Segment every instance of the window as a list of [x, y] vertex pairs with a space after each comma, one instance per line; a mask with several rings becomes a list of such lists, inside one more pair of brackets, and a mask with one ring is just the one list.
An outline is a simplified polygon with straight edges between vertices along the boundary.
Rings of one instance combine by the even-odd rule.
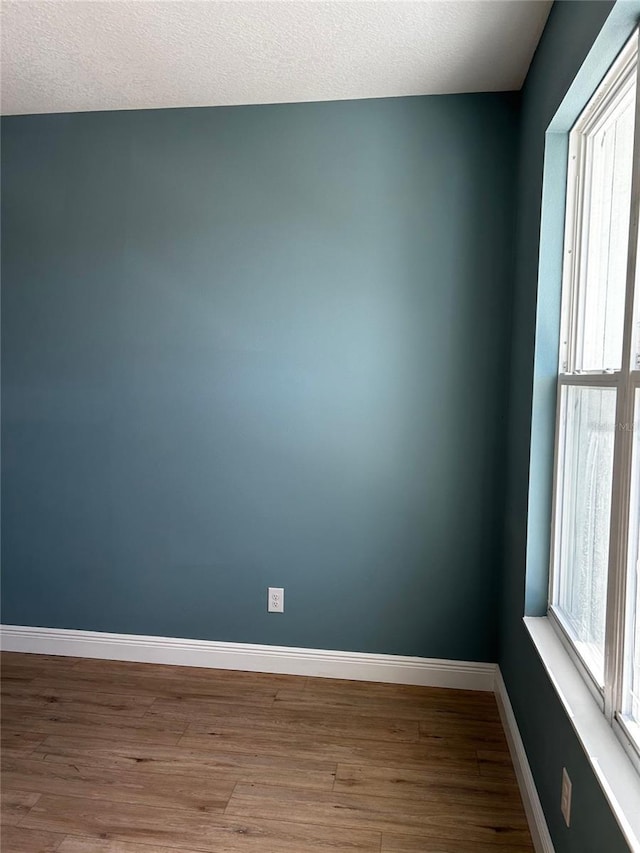
[[640, 110], [638, 106], [638, 33], [633, 35], [570, 131], [562, 293], [562, 314], [557, 413], [549, 615], [612, 725], [640, 768], [640, 274], [638, 221], [640, 202]]

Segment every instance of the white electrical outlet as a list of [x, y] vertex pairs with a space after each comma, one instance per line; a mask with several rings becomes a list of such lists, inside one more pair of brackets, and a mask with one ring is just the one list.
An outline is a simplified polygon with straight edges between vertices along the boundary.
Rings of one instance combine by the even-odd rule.
[[571, 802], [572, 792], [572, 784], [567, 772], [566, 768], [563, 768], [561, 798], [561, 810], [568, 828], [570, 825]]
[[280, 613], [284, 612], [284, 588], [268, 588], [268, 612]]

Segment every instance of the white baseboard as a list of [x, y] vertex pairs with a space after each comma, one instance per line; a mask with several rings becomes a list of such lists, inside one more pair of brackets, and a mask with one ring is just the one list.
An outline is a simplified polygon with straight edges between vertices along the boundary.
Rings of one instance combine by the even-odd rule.
[[504, 727], [522, 798], [524, 807], [536, 853], [554, 853], [553, 845], [523, 743], [502, 674], [497, 666], [495, 678], [495, 694], [502, 723]]
[[495, 664], [388, 655], [172, 638], [35, 627], [5, 625], [0, 628], [1, 647], [6, 651], [81, 657], [297, 675], [488, 691], [493, 691], [496, 668]]

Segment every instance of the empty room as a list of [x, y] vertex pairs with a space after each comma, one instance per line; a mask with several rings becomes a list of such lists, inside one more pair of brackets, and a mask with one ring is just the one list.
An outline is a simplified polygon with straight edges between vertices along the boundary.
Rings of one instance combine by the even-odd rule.
[[640, 0], [2, 0], [0, 7], [1, 478], [0, 849], [14, 853], [640, 853]]

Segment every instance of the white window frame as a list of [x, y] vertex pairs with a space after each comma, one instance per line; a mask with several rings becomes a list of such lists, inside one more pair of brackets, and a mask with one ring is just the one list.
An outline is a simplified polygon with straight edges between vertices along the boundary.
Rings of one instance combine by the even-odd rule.
[[[562, 290], [562, 312], [559, 369], [557, 387], [556, 431], [554, 455], [553, 499], [548, 610], [549, 620], [635, 766], [640, 773], [640, 743], [631, 736], [622, 715], [626, 603], [626, 591], [633, 434], [634, 405], [636, 389], [640, 389], [640, 358], [632, 365], [634, 315], [635, 289], [640, 205], [640, 63], [638, 59], [638, 29], [627, 43], [570, 131], [569, 142]], [[596, 682], [570, 630], [554, 605], [559, 575], [559, 522], [561, 507], [564, 423], [561, 404], [562, 389], [569, 386], [615, 388], [617, 395], [613, 466], [613, 488], [611, 509], [605, 633], [604, 688]], [[614, 371], [578, 371], [573, 368], [580, 339], [579, 319], [577, 314], [582, 228], [583, 195], [587, 190], [584, 172], [584, 153], [586, 149], [586, 137], [615, 105], [631, 73], [635, 73], [637, 78], [633, 162], [623, 341], [621, 369]]]

